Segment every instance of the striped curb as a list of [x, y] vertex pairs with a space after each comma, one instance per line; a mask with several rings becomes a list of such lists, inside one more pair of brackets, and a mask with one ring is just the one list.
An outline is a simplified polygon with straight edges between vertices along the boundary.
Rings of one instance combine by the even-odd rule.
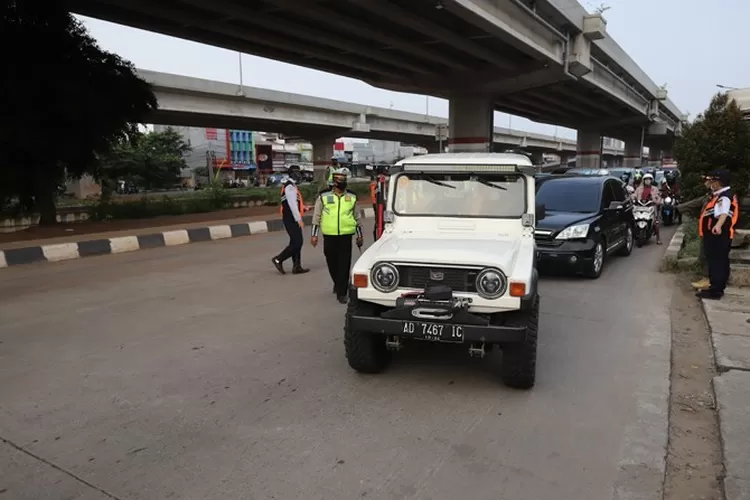
[[[241, 223], [174, 230], [142, 235], [123, 236], [101, 239], [0, 250], [0, 268], [43, 262], [55, 262], [93, 256], [124, 253], [133, 251], [233, 238], [285, 230], [281, 218]], [[373, 208], [360, 209], [361, 215], [367, 219], [375, 218]], [[309, 226], [312, 221], [312, 216], [306, 216], [302, 219]]]
[[666, 250], [664, 257], [666, 259], [677, 259], [679, 252], [682, 248], [684, 237], [684, 231], [682, 226], [678, 227], [669, 244]]

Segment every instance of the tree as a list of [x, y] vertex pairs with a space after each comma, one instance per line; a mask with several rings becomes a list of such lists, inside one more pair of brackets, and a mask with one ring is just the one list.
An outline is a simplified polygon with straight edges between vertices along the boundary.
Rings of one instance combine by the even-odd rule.
[[4, 51], [4, 77], [0, 82], [0, 93], [3, 109], [0, 121], [0, 174], [13, 182], [7, 188], [18, 194], [31, 192], [40, 217], [40, 224], [54, 224], [56, 220], [55, 198], [58, 185], [65, 181], [65, 175], [75, 178], [94, 173], [98, 163], [96, 158], [136, 131], [136, 124], [143, 122], [158, 105], [150, 86], [138, 77], [132, 64], [113, 54], [100, 49], [81, 24], [65, 8], [64, 2], [36, 2], [32, 0], [10, 0], [4, 4], [1, 30], [7, 40], [13, 40], [13, 49]]
[[681, 191], [686, 200], [706, 194], [702, 176], [714, 169], [721, 168], [729, 170], [732, 175], [732, 186], [740, 199], [747, 191], [750, 180], [750, 123], [744, 120], [739, 107], [735, 101], [730, 99], [726, 93], [720, 93], [713, 97], [707, 110], [696, 118], [694, 122], [684, 125], [682, 136], [677, 138], [674, 148], [674, 154], [681, 172]]
[[96, 177], [102, 185], [102, 197], [105, 201], [118, 180], [128, 181], [147, 189], [169, 188], [178, 181], [182, 169], [187, 167], [184, 157], [191, 149], [185, 142], [180, 134], [170, 128], [162, 132], [154, 132], [146, 134], [139, 133], [130, 135], [127, 139], [119, 142], [112, 147], [111, 151], [100, 158], [99, 165], [96, 171]]

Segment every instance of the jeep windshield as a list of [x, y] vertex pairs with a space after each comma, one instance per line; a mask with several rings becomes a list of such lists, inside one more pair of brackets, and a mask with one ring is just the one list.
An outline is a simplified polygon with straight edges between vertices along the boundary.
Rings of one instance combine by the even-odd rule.
[[429, 216], [491, 218], [516, 218], [526, 212], [526, 184], [524, 176], [519, 174], [466, 174], [409, 173], [399, 175], [395, 187], [393, 205], [394, 212], [400, 216]]

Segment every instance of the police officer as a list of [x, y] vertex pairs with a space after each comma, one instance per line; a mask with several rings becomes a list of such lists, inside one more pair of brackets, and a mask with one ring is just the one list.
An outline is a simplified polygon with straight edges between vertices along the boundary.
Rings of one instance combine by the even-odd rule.
[[326, 170], [326, 177], [327, 187], [320, 191], [322, 192], [331, 189], [333, 186], [333, 178], [334, 172], [339, 168], [338, 159], [336, 156], [332, 156], [330, 160], [330, 164]]
[[734, 230], [739, 217], [739, 205], [736, 197], [731, 189], [729, 172], [725, 170], [713, 170], [706, 178], [706, 182], [713, 192], [712, 198], [704, 207], [699, 219], [699, 234], [703, 239], [705, 256], [708, 266], [710, 284], [709, 288], [696, 292], [697, 297], [717, 300], [722, 298], [730, 273], [730, 265], [729, 256]]
[[311, 243], [313, 247], [317, 246], [319, 235], [323, 234], [324, 253], [331, 278], [334, 284], [333, 289], [338, 301], [344, 305], [347, 301], [349, 278], [352, 254], [352, 237], [356, 234], [356, 245], [361, 248], [363, 241], [362, 225], [357, 206], [357, 195], [352, 191], [347, 189], [348, 168], [333, 170], [333, 187], [329, 190], [322, 192], [316, 200], [314, 211]]
[[293, 263], [292, 274], [304, 274], [310, 270], [301, 266], [301, 251], [304, 239], [302, 230], [304, 226], [303, 218], [304, 210], [304, 204], [302, 196], [297, 186], [301, 176], [300, 167], [295, 165], [289, 168], [289, 176], [282, 185], [281, 192], [281, 202], [280, 209], [284, 226], [289, 236], [289, 243], [283, 251], [271, 260], [280, 274], [286, 274], [282, 264], [291, 257]]

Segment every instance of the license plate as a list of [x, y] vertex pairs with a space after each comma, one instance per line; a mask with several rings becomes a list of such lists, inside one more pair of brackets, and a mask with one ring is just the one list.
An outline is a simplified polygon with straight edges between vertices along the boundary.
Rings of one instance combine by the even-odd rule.
[[639, 221], [638, 223], [638, 227], [641, 228], [645, 228], [647, 224], [645, 221]]
[[439, 342], [454, 342], [459, 343], [464, 341], [463, 326], [458, 325], [422, 322], [405, 321], [403, 325], [402, 335], [418, 339]]

